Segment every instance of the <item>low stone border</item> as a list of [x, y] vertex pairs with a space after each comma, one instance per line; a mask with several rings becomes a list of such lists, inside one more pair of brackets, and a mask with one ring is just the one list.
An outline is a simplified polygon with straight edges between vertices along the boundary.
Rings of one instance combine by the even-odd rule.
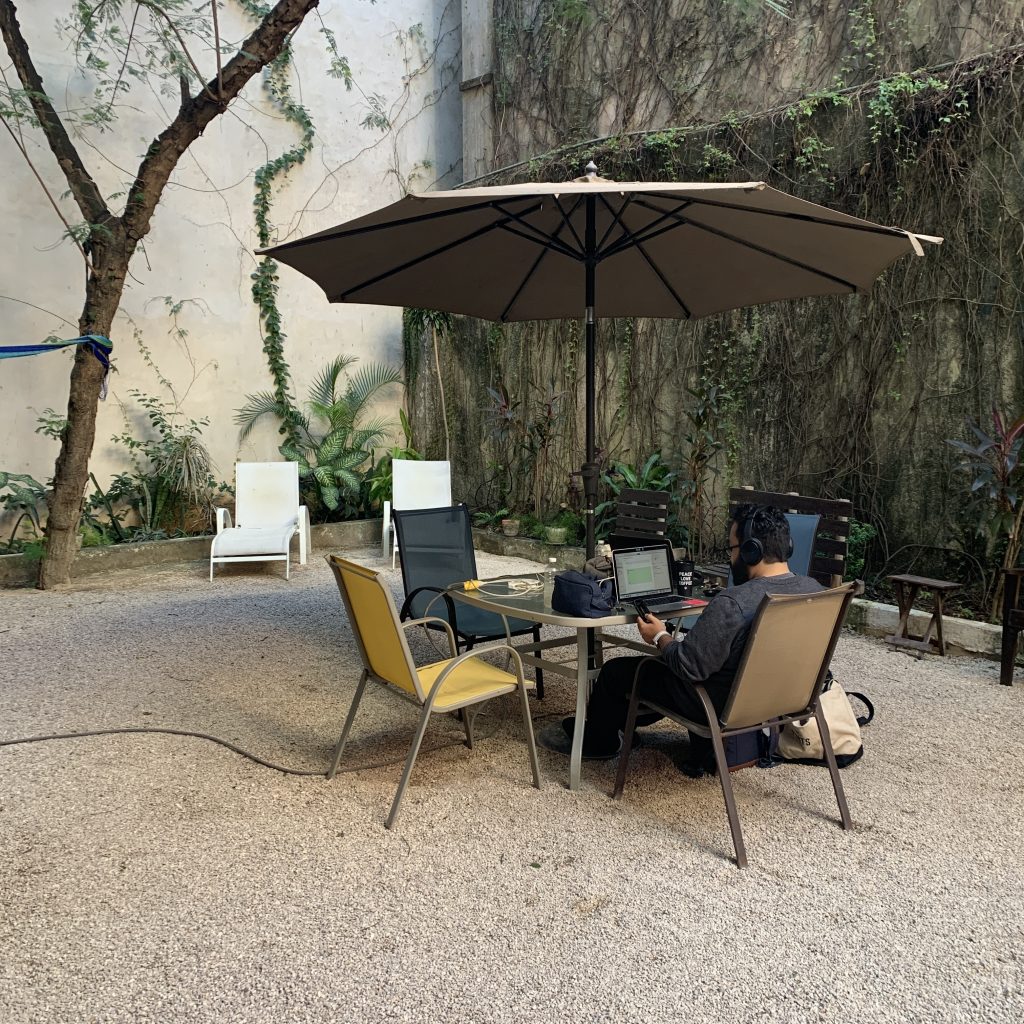
[[[76, 579], [98, 573], [139, 567], [209, 560], [211, 535], [85, 548], [78, 552], [70, 574]], [[364, 547], [379, 542], [382, 526], [381, 519], [315, 525], [311, 529], [312, 550]], [[0, 559], [0, 588], [31, 585], [36, 580], [37, 562], [22, 555], [2, 555]], [[293, 539], [293, 558], [298, 559], [298, 538]]]
[[[943, 615], [943, 634], [946, 645], [971, 653], [982, 655], [999, 660], [1001, 651], [1002, 629], [1000, 625]], [[854, 598], [847, 620], [847, 626], [868, 636], [885, 637], [895, 633], [899, 622], [899, 609], [893, 605]], [[919, 636], [924, 634], [931, 617], [931, 612], [913, 610], [910, 619], [910, 632]]]
[[[98, 573], [145, 566], [208, 561], [211, 536], [200, 536], [84, 549], [78, 553], [72, 568], [72, 578], [80, 578]], [[491, 531], [473, 528], [474, 542], [477, 548], [490, 553], [524, 558], [542, 564], [554, 556], [559, 570], [580, 567], [585, 560], [585, 550], [579, 547], [554, 545], [527, 538], [509, 538]], [[944, 634], [947, 644], [966, 652], [996, 659], [1000, 656], [1002, 628], [993, 624], [945, 616]], [[381, 520], [373, 519], [312, 526], [311, 537], [314, 550], [366, 547], [380, 544]], [[847, 620], [848, 627], [867, 635], [883, 637], [894, 633], [900, 617], [896, 606], [855, 598]], [[32, 585], [36, 575], [36, 563], [20, 555], [0, 555], [0, 588]], [[911, 617], [912, 630], [922, 635], [931, 613], [914, 611]], [[296, 538], [294, 545], [294, 557], [298, 558]]]

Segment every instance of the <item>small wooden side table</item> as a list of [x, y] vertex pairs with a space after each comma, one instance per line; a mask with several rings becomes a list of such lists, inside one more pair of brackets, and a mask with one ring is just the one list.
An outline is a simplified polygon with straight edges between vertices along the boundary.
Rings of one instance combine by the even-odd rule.
[[[896, 633], [885, 638], [888, 642], [900, 647], [936, 653], [942, 657], [946, 654], [942, 628], [942, 620], [945, 598], [962, 587], [961, 583], [901, 574], [887, 577], [894, 585], [900, 614], [900, 618]], [[920, 589], [930, 590], [934, 595], [934, 608], [925, 633], [920, 637], [911, 637], [908, 632], [911, 612]]]

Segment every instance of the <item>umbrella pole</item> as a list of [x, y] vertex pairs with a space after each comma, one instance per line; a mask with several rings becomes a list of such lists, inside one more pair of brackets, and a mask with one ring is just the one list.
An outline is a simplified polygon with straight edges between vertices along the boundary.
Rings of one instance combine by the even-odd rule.
[[[586, 455], [582, 470], [585, 500], [586, 532], [586, 555], [588, 560], [594, 557], [596, 551], [595, 534], [595, 510], [597, 493], [598, 469], [595, 459], [595, 388], [596, 366], [595, 356], [596, 342], [595, 302], [597, 254], [596, 229], [596, 196], [586, 196], [585, 254], [585, 300], [586, 310], [585, 333], [585, 411]], [[587, 664], [589, 677], [597, 667], [596, 647], [594, 630], [587, 630]]]
[[595, 459], [595, 383], [596, 372], [595, 355], [596, 342], [595, 299], [597, 254], [596, 229], [596, 196], [586, 196], [585, 254], [585, 300], [586, 310], [585, 333], [585, 430], [586, 454], [582, 472], [585, 500], [586, 542], [586, 555], [588, 560], [594, 557], [596, 549], [595, 536], [595, 510], [597, 494], [598, 468]]

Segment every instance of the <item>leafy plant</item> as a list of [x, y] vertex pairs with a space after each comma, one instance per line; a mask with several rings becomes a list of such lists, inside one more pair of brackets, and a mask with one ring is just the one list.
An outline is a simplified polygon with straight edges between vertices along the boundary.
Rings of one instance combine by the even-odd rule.
[[[616, 504], [623, 489], [650, 490], [672, 492], [679, 474], [665, 462], [660, 451], [652, 453], [639, 468], [620, 462], [613, 462], [611, 469], [602, 474], [600, 481], [610, 494], [609, 498], [595, 506], [596, 536], [604, 539], [610, 532], [614, 521]], [[670, 504], [669, 524], [674, 524], [675, 516], [671, 509], [674, 499]]]
[[[295, 442], [282, 444], [278, 450], [286, 460], [298, 462], [300, 476], [317, 502], [330, 513], [341, 512], [342, 516], [358, 514], [362, 481], [360, 469], [372, 456], [372, 448], [386, 438], [390, 425], [380, 417], [360, 425], [360, 419], [372, 399], [386, 386], [400, 381], [401, 375], [397, 368], [381, 363], [368, 364], [349, 378], [346, 371], [359, 360], [351, 356], [338, 356], [323, 368], [310, 387], [306, 413], [296, 412]], [[244, 440], [263, 417], [272, 416], [284, 421], [293, 409], [274, 394], [263, 392], [246, 396], [246, 404], [236, 413], [235, 422], [241, 425], [240, 440]]]
[[212, 513], [211, 491], [217, 486], [211, 472], [212, 462], [201, 435], [204, 427], [210, 425], [207, 418], [185, 420], [179, 412], [167, 409], [160, 399], [133, 389], [129, 392], [143, 408], [155, 436], [139, 439], [127, 429], [112, 439], [129, 450], [133, 466], [134, 474], [119, 474], [100, 503], [112, 497], [126, 501], [136, 509], [142, 525], [132, 531], [132, 539], [156, 539], [156, 535], [167, 536], [169, 528], [185, 532], [187, 511], [198, 506], [208, 518]]
[[412, 428], [404, 409], [399, 409], [400, 424], [404, 435], [404, 444], [394, 446], [381, 457], [367, 477], [367, 500], [370, 505], [378, 507], [386, 500], [391, 500], [393, 493], [393, 471], [392, 464], [395, 459], [403, 459], [422, 460], [423, 456], [415, 448], [413, 442]]
[[550, 385], [545, 389], [535, 386], [541, 397], [535, 411], [519, 400], [512, 400], [504, 385], [486, 388], [491, 404], [487, 410], [491, 423], [491, 432], [503, 457], [499, 464], [506, 466], [508, 487], [502, 497], [502, 504], [511, 504], [516, 481], [531, 495], [534, 509], [542, 516], [548, 511], [549, 502], [546, 485], [546, 478], [552, 450], [558, 440], [565, 415], [563, 405], [566, 392], [556, 390]]
[[585, 531], [585, 522], [583, 516], [564, 505], [544, 523], [544, 527], [563, 528], [567, 531], [566, 536], [567, 543], [574, 544], [583, 538]]
[[7, 551], [12, 553], [22, 548], [23, 544], [16, 537], [23, 522], [27, 520], [36, 538], [40, 536], [43, 528], [41, 523], [39, 511], [40, 507], [45, 504], [46, 492], [44, 486], [27, 474], [0, 472], [0, 507], [15, 517], [13, 527], [5, 546]]
[[851, 579], [864, 579], [869, 545], [878, 535], [877, 529], [870, 524], [851, 519], [847, 545], [846, 576]]
[[510, 508], [503, 507], [494, 511], [481, 510], [474, 513], [473, 518], [474, 524], [479, 527], [487, 529], [500, 530], [502, 520], [513, 517]]
[[[1021, 547], [1024, 506], [1021, 491], [1024, 475], [1021, 464], [1021, 453], [1024, 446], [1024, 414], [1010, 424], [997, 410], [993, 410], [993, 429], [991, 434], [985, 432], [978, 423], [968, 419], [967, 428], [974, 436], [976, 444], [948, 438], [947, 443], [960, 452], [960, 466], [972, 479], [970, 494], [980, 505], [977, 532], [985, 537], [989, 558], [1002, 547], [1002, 568], [1016, 566]], [[997, 576], [991, 599], [990, 613], [994, 621], [998, 619], [1002, 605], [1002, 573]]]

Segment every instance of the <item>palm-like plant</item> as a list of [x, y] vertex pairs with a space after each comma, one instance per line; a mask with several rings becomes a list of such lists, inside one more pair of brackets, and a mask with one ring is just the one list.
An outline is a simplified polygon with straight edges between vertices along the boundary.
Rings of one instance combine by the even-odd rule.
[[383, 388], [402, 379], [399, 369], [383, 363], [368, 364], [349, 377], [346, 370], [359, 360], [352, 356], [339, 356], [326, 365], [317, 376], [309, 389], [306, 413], [298, 412], [281, 402], [269, 391], [246, 396], [246, 404], [236, 413], [235, 420], [241, 427], [240, 440], [244, 440], [259, 420], [267, 415], [292, 419], [296, 424], [297, 443], [280, 445], [279, 450], [284, 458], [298, 463], [300, 478], [307, 483], [315, 483], [322, 504], [332, 512], [337, 511], [344, 499], [358, 499], [361, 482], [359, 468], [371, 457], [372, 449], [388, 436], [390, 424], [381, 416], [360, 424], [360, 418], [371, 399]]

